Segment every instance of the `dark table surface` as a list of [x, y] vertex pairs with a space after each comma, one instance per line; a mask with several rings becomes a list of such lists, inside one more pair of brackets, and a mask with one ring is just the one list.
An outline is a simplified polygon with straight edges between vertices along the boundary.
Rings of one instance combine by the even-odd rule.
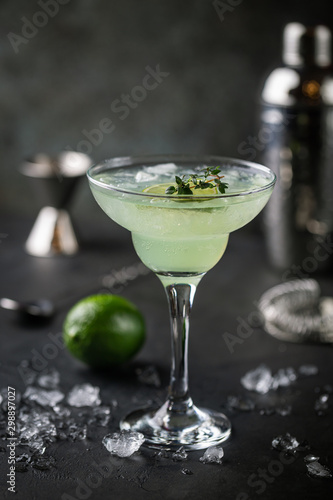
[[[241, 230], [231, 236], [229, 246], [223, 259], [202, 281], [198, 289], [192, 314], [189, 352], [190, 388], [195, 404], [221, 411], [229, 395], [246, 394], [239, 381], [246, 372], [265, 362], [275, 373], [280, 368], [292, 367], [296, 370], [303, 364], [316, 364], [320, 371], [315, 376], [300, 378], [291, 386], [262, 396], [246, 392], [257, 404], [255, 411], [245, 412], [225, 410], [233, 425], [232, 437], [223, 445], [225, 453], [223, 464], [204, 464], [198, 460], [204, 451], [189, 452], [186, 462], [174, 462], [170, 456], [158, 459], [152, 450], [143, 448], [131, 458], [123, 459], [109, 455], [101, 442], [104, 435], [117, 430], [119, 419], [131, 409], [149, 400], [164, 399], [168, 382], [170, 359], [169, 323], [166, 300], [161, 284], [152, 273], [129, 282], [117, 292], [135, 303], [143, 312], [147, 325], [147, 341], [138, 356], [121, 370], [110, 373], [98, 373], [84, 366], [61, 347], [48, 351], [52, 336], [61, 332], [63, 320], [70, 306], [82, 297], [99, 290], [102, 276], [139, 262], [128, 233], [110, 222], [109, 232], [101, 231], [98, 225], [80, 222], [81, 248], [77, 255], [70, 257], [39, 258], [26, 255], [23, 246], [33, 222], [30, 218], [6, 216], [1, 218], [1, 260], [0, 296], [24, 299], [46, 297], [55, 300], [59, 310], [51, 322], [39, 324], [20, 320], [15, 313], [1, 310], [0, 387], [11, 386], [21, 393], [25, 392], [27, 381], [18, 368], [24, 360], [31, 362], [37, 354], [53, 353], [45, 363], [61, 372], [60, 390], [67, 394], [75, 384], [88, 383], [100, 387], [103, 405], [117, 400], [117, 407], [112, 403], [112, 419], [108, 427], [88, 426], [87, 439], [74, 441], [58, 440], [48, 446], [45, 454], [54, 457], [56, 466], [44, 471], [29, 466], [26, 472], [16, 472], [16, 496], [7, 490], [8, 450], [1, 453], [1, 497], [29, 500], [78, 499], [231, 499], [332, 498], [333, 480], [308, 477], [302, 451], [286, 459], [270, 445], [274, 437], [288, 432], [300, 441], [306, 440], [323, 465], [333, 469], [332, 402], [326, 416], [317, 416], [314, 405], [325, 385], [333, 382], [332, 346], [328, 345], [299, 345], [281, 342], [270, 336], [260, 327], [251, 329], [246, 339], [241, 339], [230, 348], [225, 341], [225, 332], [236, 336], [241, 320], [248, 321], [256, 310], [256, 302], [265, 290], [281, 281], [281, 274], [270, 269], [266, 262], [262, 235], [257, 231]], [[155, 365], [162, 380], [162, 388], [144, 385], [137, 380], [136, 369]], [[284, 404], [292, 405], [291, 415], [261, 415], [259, 409]], [[333, 295], [333, 275], [323, 274], [318, 279], [324, 295]], [[183, 474], [183, 468], [189, 469], [193, 474]], [[105, 462], [104, 477], [99, 471]]]

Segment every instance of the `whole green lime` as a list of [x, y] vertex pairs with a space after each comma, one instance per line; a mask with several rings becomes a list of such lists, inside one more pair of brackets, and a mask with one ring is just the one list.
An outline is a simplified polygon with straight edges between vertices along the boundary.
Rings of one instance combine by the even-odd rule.
[[81, 300], [71, 308], [65, 319], [63, 327], [63, 336], [65, 345], [73, 356], [93, 367], [104, 368], [115, 366], [125, 362], [133, 357], [143, 345], [145, 338], [145, 324], [142, 314], [134, 304], [120, 296], [108, 294], [91, 295]]

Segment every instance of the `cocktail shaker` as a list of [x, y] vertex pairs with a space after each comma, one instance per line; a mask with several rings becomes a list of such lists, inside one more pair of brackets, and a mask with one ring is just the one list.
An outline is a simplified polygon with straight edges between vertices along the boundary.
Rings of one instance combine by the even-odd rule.
[[331, 34], [329, 29], [322, 25], [307, 27], [298, 23], [286, 24], [283, 37], [283, 65], [273, 70], [265, 82], [261, 97], [261, 127], [260, 134], [262, 145], [261, 161], [277, 174], [278, 182], [264, 214], [265, 233], [269, 259], [276, 268], [284, 271], [283, 279], [307, 277], [311, 273], [327, 267], [332, 263], [333, 247], [333, 80], [331, 61]]

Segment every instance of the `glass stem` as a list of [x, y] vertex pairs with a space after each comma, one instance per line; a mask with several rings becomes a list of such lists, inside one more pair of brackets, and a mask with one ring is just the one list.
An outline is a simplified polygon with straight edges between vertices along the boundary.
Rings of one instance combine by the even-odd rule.
[[180, 414], [187, 413], [193, 407], [193, 403], [189, 394], [188, 375], [188, 348], [189, 326], [189, 318], [197, 286], [204, 274], [184, 277], [159, 276], [165, 288], [169, 305], [171, 324], [171, 344], [172, 350], [171, 371], [168, 400], [167, 403], [167, 411]]

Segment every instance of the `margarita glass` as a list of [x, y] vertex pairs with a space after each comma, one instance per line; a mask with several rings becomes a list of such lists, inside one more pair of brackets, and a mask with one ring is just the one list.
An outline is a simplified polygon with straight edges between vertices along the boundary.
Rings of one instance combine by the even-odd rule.
[[[147, 408], [136, 410], [121, 421], [120, 427], [144, 433], [145, 444], [151, 447], [172, 449], [183, 446], [187, 449], [200, 449], [222, 442], [230, 436], [231, 424], [224, 414], [211, 410], [197, 408], [190, 397], [188, 385], [188, 349], [189, 317], [197, 285], [205, 274], [220, 260], [226, 248], [229, 233], [247, 224], [261, 211], [269, 199], [275, 183], [275, 176], [272, 171], [263, 166], [235, 159], [211, 156], [200, 157], [183, 155], [164, 156], [130, 157], [109, 159], [90, 168], [87, 174], [92, 192], [97, 202], [109, 217], [130, 231], [136, 252], [144, 264], [156, 273], [165, 288], [169, 303], [171, 322], [172, 352], [171, 375], [167, 401], [159, 408]], [[175, 183], [175, 176], [198, 174], [207, 166], [220, 169], [228, 188], [223, 195], [217, 189], [193, 190], [193, 195], [166, 194], [164, 190]]]

